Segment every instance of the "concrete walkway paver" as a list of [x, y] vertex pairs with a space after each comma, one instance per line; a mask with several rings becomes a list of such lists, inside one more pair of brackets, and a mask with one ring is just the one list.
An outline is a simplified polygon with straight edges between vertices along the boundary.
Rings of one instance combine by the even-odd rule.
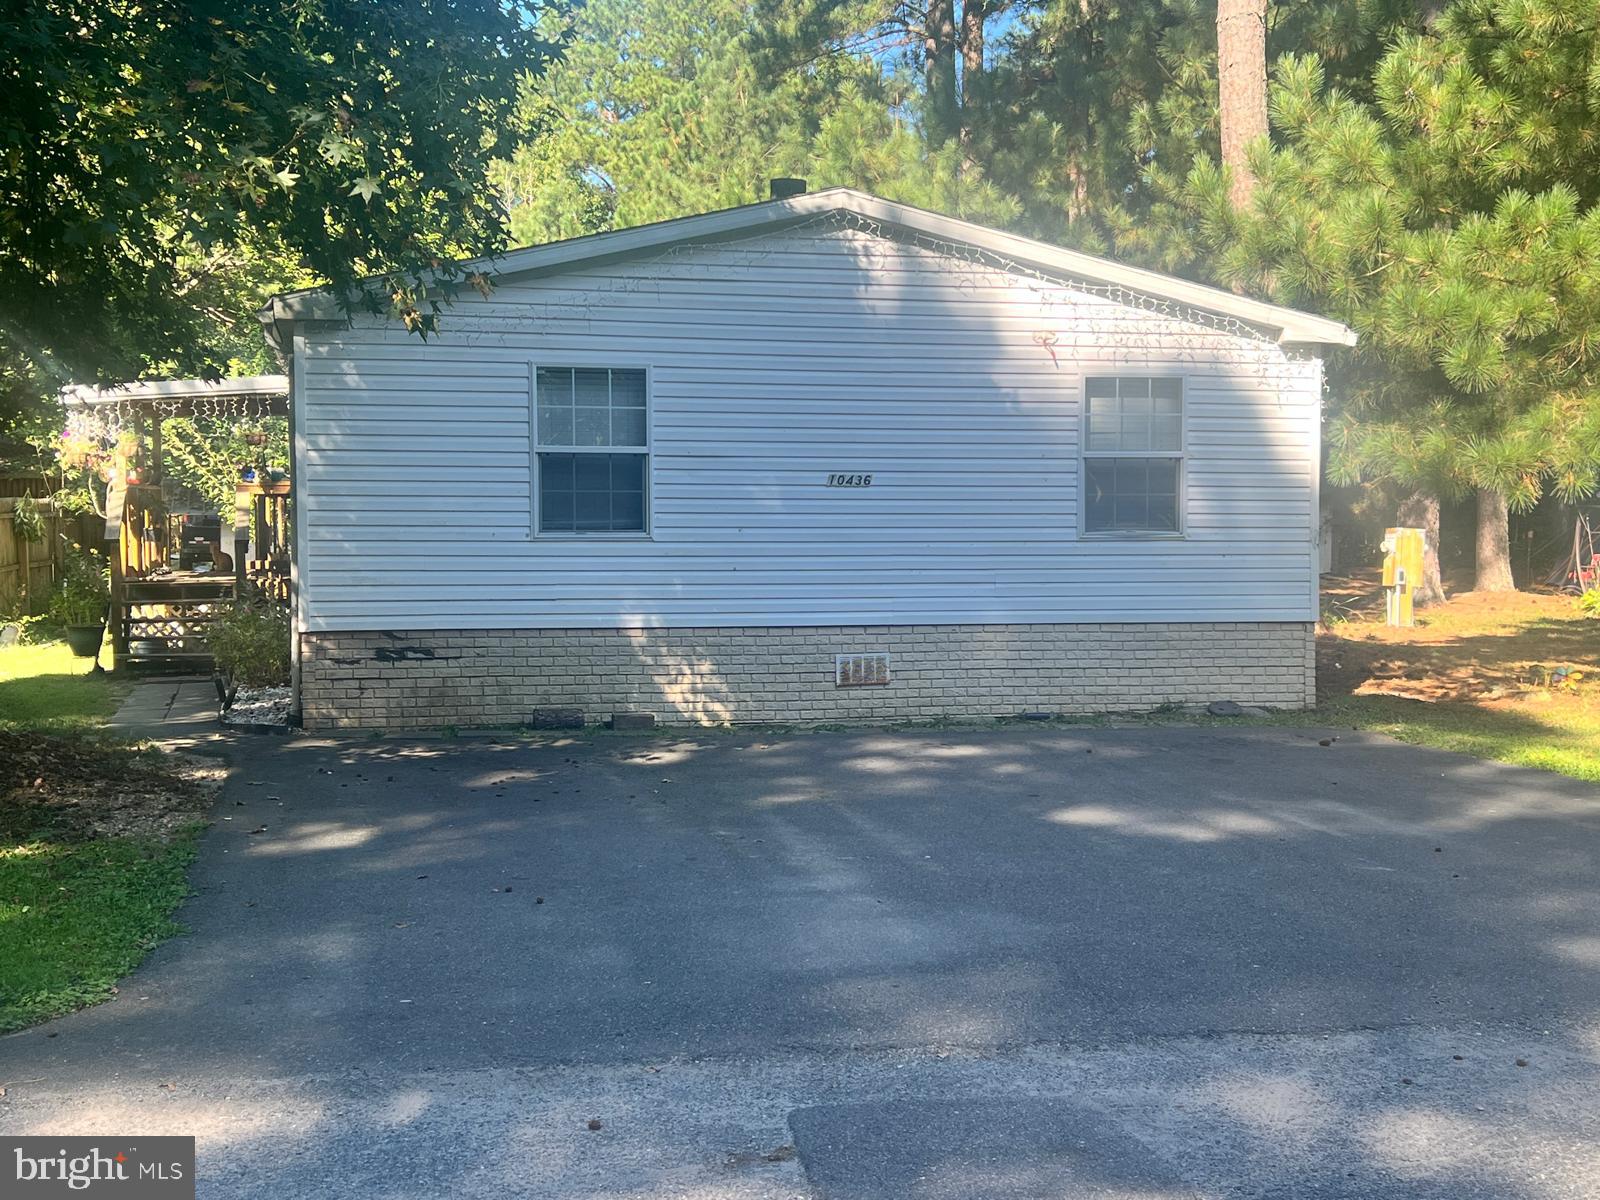
[[218, 706], [215, 686], [209, 677], [176, 676], [139, 681], [107, 725], [113, 731], [127, 736], [142, 737], [187, 736], [196, 732], [196, 728], [215, 724]]

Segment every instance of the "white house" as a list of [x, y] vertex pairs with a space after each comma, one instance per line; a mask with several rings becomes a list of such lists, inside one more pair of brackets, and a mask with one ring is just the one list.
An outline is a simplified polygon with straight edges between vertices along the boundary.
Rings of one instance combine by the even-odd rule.
[[949, 714], [1077, 713], [1229, 698], [1294, 708], [1314, 702], [1321, 349], [1355, 341], [1341, 324], [839, 188], [513, 252], [476, 266], [494, 276], [488, 296], [461, 289], [426, 343], [386, 318], [345, 319], [325, 293], [278, 296], [261, 318], [290, 361], [295, 462], [297, 686], [308, 728], [520, 724], [537, 708], [578, 707], [593, 721], [622, 710], [687, 722], [922, 717]]

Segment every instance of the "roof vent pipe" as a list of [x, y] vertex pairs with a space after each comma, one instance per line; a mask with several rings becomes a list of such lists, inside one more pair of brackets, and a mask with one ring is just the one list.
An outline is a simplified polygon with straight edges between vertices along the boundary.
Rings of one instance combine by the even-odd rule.
[[775, 200], [782, 200], [805, 194], [807, 190], [807, 182], [804, 178], [784, 177], [770, 179], [770, 199]]

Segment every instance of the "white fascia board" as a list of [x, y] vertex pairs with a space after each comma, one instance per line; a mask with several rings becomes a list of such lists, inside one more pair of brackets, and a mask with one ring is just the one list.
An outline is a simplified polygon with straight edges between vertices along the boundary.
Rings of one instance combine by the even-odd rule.
[[174, 400], [215, 397], [264, 396], [282, 396], [288, 393], [288, 379], [282, 375], [244, 376], [211, 381], [193, 379], [144, 381], [102, 388], [92, 385], [75, 385], [62, 389], [61, 396], [65, 403], [82, 405], [111, 404], [134, 400]]
[[[772, 201], [513, 250], [501, 256], [461, 261], [456, 270], [462, 275], [482, 272], [498, 279], [553, 273], [581, 265], [629, 257], [681, 243], [714, 241], [795, 224], [813, 215], [841, 207], [837, 202], [822, 204], [815, 202], [827, 193], [815, 193], [783, 201]], [[325, 289], [310, 289], [276, 296], [256, 314], [263, 324], [301, 320], [343, 320], [347, 315]]]

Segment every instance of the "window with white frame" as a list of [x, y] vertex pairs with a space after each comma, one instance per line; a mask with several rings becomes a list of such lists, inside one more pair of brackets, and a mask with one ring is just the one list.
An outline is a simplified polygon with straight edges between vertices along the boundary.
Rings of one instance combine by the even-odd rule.
[[538, 367], [535, 380], [538, 531], [543, 534], [643, 533], [647, 530], [649, 466], [646, 373], [643, 369]]
[[1182, 378], [1175, 377], [1093, 377], [1085, 380], [1085, 423], [1083, 449], [1083, 529], [1086, 534], [1175, 535], [1182, 531], [1181, 488], [1184, 451]]

